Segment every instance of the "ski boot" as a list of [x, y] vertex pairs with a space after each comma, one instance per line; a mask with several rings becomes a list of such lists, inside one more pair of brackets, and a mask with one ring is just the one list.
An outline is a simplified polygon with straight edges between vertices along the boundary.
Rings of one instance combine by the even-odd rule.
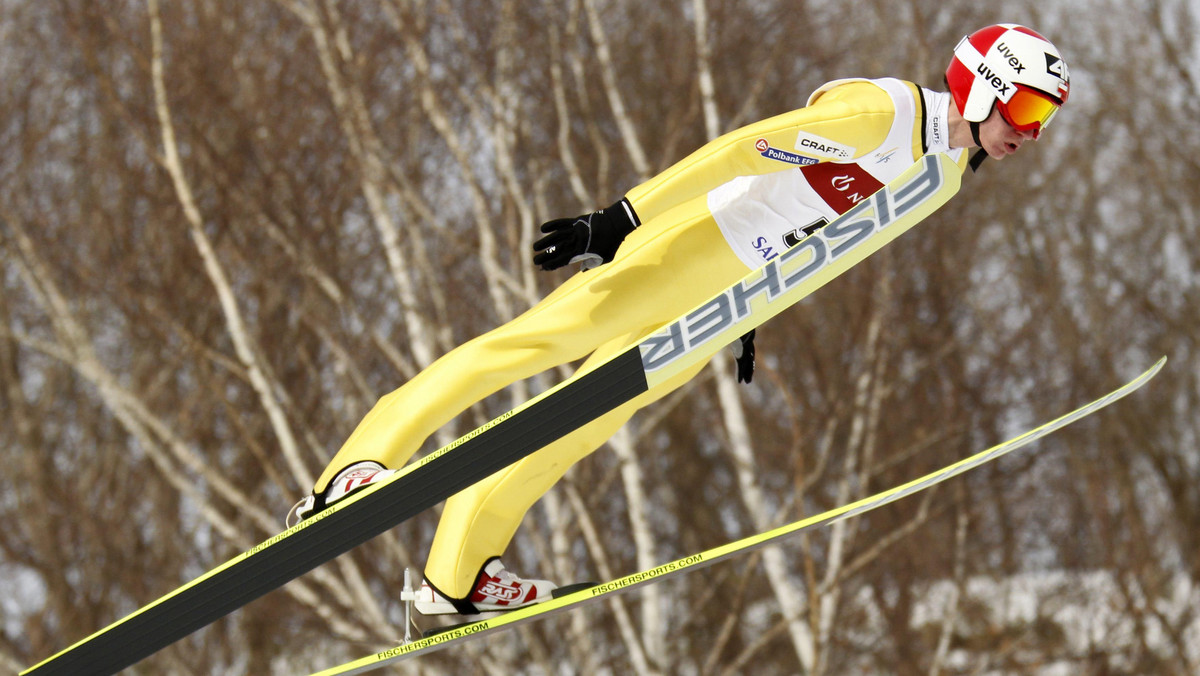
[[558, 588], [556, 584], [545, 580], [525, 580], [507, 570], [499, 558], [494, 557], [485, 564], [478, 575], [472, 591], [465, 599], [450, 598], [424, 580], [415, 602], [416, 609], [424, 615], [440, 615], [451, 614], [474, 615], [485, 612], [506, 611], [542, 602], [551, 599]]
[[390, 470], [373, 461], [362, 461], [348, 467], [338, 474], [322, 493], [306, 496], [292, 507], [285, 520], [286, 526], [289, 528], [337, 501], [364, 487], [390, 477], [397, 470]]

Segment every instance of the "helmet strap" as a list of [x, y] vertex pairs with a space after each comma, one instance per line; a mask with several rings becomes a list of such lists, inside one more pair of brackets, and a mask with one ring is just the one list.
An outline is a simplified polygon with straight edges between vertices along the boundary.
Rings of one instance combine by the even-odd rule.
[[977, 151], [974, 154], [969, 161], [969, 165], [973, 172], [977, 171], [982, 162], [988, 158], [986, 151], [981, 148]]
[[974, 153], [969, 162], [972, 172], [976, 172], [981, 164], [988, 156], [983, 147], [980, 137], [980, 122], [971, 121], [969, 125], [975, 145], [980, 149]]

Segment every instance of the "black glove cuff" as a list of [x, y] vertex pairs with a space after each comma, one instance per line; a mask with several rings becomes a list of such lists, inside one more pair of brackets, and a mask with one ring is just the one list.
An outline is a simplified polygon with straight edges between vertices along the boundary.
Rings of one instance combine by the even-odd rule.
[[612, 205], [606, 208], [602, 211], [614, 219], [614, 225], [623, 237], [627, 235], [642, 224], [640, 220], [628, 199], [623, 197]]
[[641, 224], [629, 201], [624, 198], [592, 215], [590, 238], [584, 252], [599, 256], [604, 263], [610, 262], [614, 257], [621, 242]]
[[752, 330], [741, 337], [733, 346], [737, 370], [737, 382], [750, 384], [752, 380], [755, 366], [755, 347], [754, 342], [756, 330]]

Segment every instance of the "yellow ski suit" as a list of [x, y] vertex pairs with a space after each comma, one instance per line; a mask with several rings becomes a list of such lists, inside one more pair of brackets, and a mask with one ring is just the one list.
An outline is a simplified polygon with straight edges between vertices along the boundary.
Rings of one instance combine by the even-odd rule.
[[[714, 140], [626, 195], [642, 223], [620, 246], [612, 262], [574, 276], [521, 316], [452, 350], [394, 392], [384, 396], [364, 418], [319, 479], [315, 490], [322, 491], [342, 468], [366, 459], [394, 468], [407, 462], [429, 435], [476, 402], [514, 382], [588, 355], [579, 372], [601, 363], [715, 295], [792, 244], [804, 228], [832, 220], [932, 150], [947, 150], [949, 95], [923, 90], [910, 83], [890, 79], [839, 81], [818, 89], [805, 107], [738, 129]], [[662, 397], [699, 373], [700, 365], [656, 387], [589, 424], [451, 498], [446, 504], [426, 566], [426, 578], [443, 593], [460, 599], [468, 595], [484, 562], [504, 551], [529, 507], [574, 463], [603, 444], [641, 407]]]

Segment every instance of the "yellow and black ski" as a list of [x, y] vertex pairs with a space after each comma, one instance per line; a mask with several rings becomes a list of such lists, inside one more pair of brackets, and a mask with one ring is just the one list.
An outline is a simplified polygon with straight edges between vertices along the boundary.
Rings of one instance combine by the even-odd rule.
[[872, 510], [923, 490], [1010, 453], [1067, 425], [1091, 414], [1138, 389], [1158, 373], [1166, 361], [1165, 356], [1138, 377], [1103, 397], [1026, 433], [910, 482], [843, 506], [765, 532], [602, 584], [573, 587], [543, 603], [507, 612], [497, 617], [437, 630], [420, 640], [394, 647], [364, 658], [319, 672], [313, 676], [342, 676], [366, 672], [398, 661], [435, 651], [467, 640], [512, 628], [518, 625], [613, 596], [618, 593], [693, 571], [725, 559], [752, 551], [779, 540]]
[[387, 480], [356, 493], [23, 672], [22, 676], [111, 674], [131, 665], [339, 555], [401, 523], [621, 405], [685, 368], [707, 359], [728, 344], [832, 280], [927, 217], [958, 191], [962, 171], [948, 155], [927, 155], [890, 184], [781, 255], [667, 327], [587, 373], [569, 380], [400, 471]]

